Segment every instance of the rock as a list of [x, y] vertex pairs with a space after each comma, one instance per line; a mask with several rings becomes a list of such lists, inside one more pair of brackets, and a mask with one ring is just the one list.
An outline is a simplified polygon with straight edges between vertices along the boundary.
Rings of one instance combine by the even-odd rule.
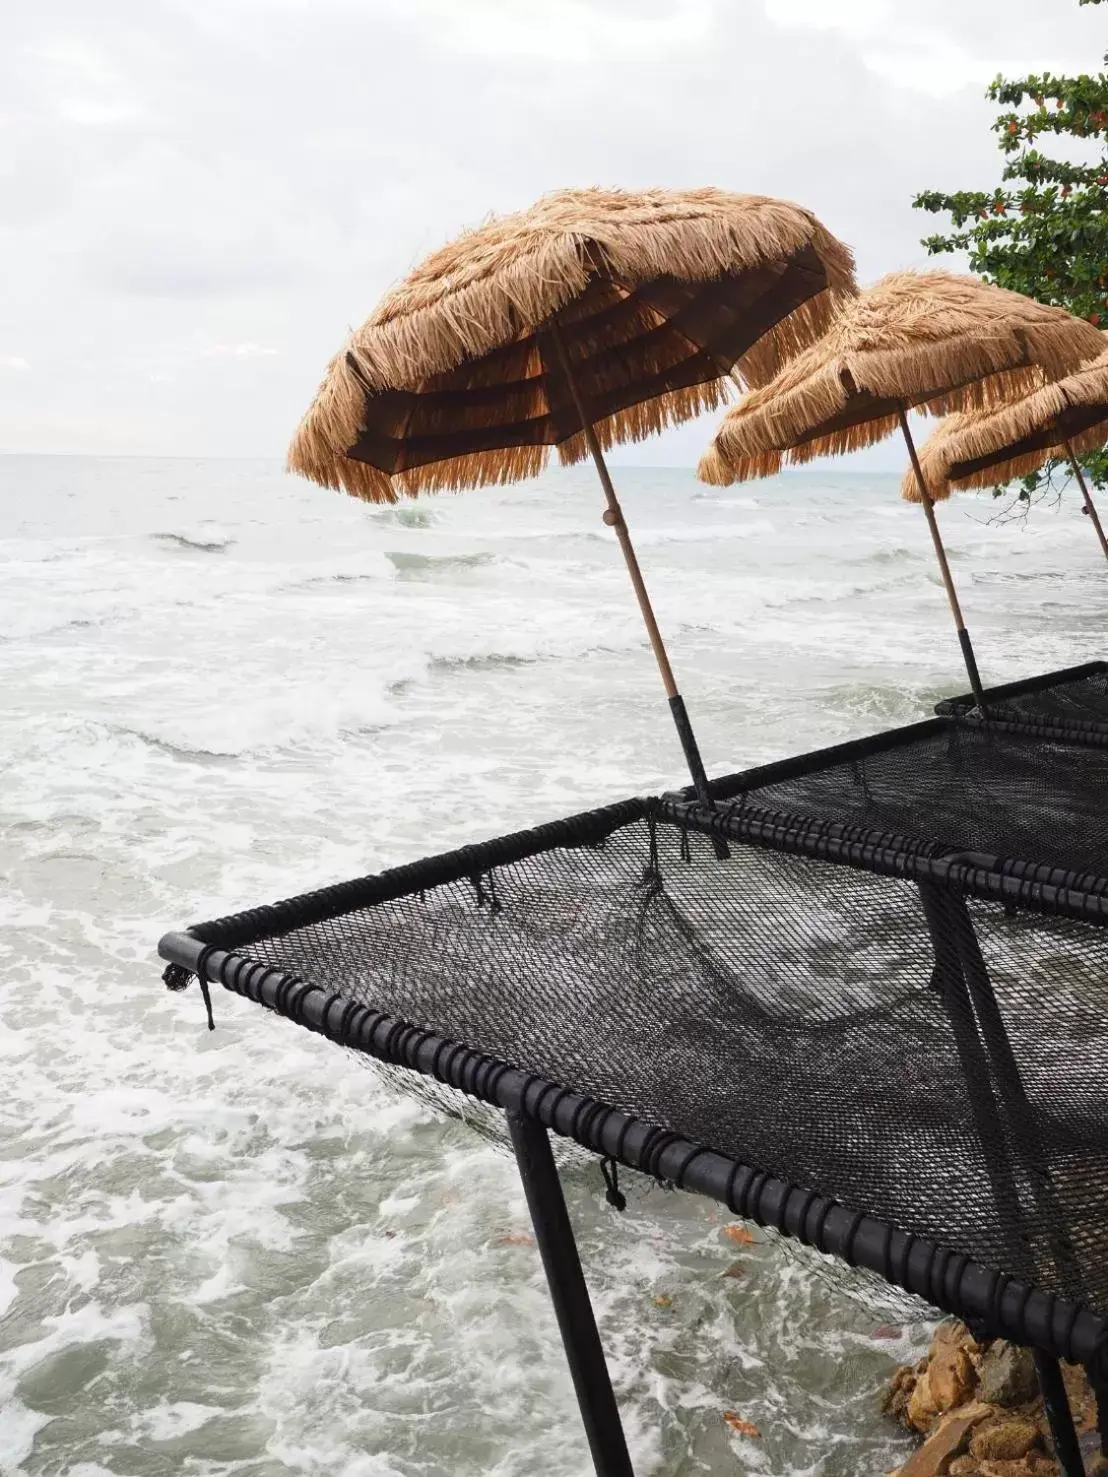
[[940, 1323], [936, 1329], [930, 1345], [928, 1359], [932, 1362], [948, 1351], [957, 1349], [964, 1350], [968, 1355], [977, 1352], [979, 1347], [968, 1327], [958, 1320], [948, 1320]]
[[981, 1461], [1010, 1462], [1024, 1458], [1039, 1445], [1039, 1430], [1034, 1422], [1025, 1418], [1000, 1416], [979, 1426], [973, 1433], [970, 1443], [970, 1454]]
[[[1059, 1477], [1059, 1467], [1053, 1456], [1048, 1456], [1044, 1453], [1032, 1453], [1027, 1459], [1031, 1477]], [[1089, 1477], [1094, 1477], [1099, 1472], [1108, 1472], [1108, 1468], [1101, 1469], [1094, 1465], [1085, 1467]]]
[[1098, 1414], [1096, 1401], [1084, 1366], [1070, 1364], [1062, 1360], [1061, 1366], [1064, 1384], [1079, 1435], [1083, 1435], [1097, 1429]]
[[957, 1347], [947, 1347], [933, 1358], [929, 1372], [930, 1395], [932, 1403], [939, 1412], [946, 1412], [964, 1403], [972, 1396], [976, 1379], [976, 1373], [965, 1349]]
[[907, 1423], [913, 1429], [922, 1433], [928, 1432], [939, 1414], [938, 1409], [932, 1397], [929, 1371], [925, 1371], [916, 1380], [907, 1405]]
[[1033, 1359], [1030, 1350], [999, 1340], [987, 1347], [981, 1360], [978, 1393], [982, 1401], [1004, 1407], [1018, 1406], [1034, 1399], [1039, 1391]]
[[964, 1450], [976, 1427], [996, 1412], [990, 1407], [976, 1403], [967, 1406], [956, 1413], [943, 1418], [926, 1442], [918, 1449], [900, 1470], [898, 1477], [943, 1477], [950, 1472], [952, 1463]]
[[900, 1426], [912, 1429], [908, 1417], [908, 1406], [918, 1377], [916, 1372], [910, 1367], [899, 1367], [886, 1389], [881, 1404], [881, 1412]]

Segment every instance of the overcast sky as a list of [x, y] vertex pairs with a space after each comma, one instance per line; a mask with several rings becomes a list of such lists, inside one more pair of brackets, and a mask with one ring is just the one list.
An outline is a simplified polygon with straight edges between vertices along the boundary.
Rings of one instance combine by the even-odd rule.
[[[916, 189], [993, 185], [999, 162], [983, 90], [997, 71], [1097, 71], [1108, 40], [1104, 9], [1064, 0], [586, 0], [43, 0], [4, 7], [0, 47], [0, 451], [280, 456], [331, 354], [391, 282], [461, 227], [565, 185], [719, 187], [791, 197], [811, 208], [857, 252], [861, 281], [926, 260], [918, 241], [937, 222], [910, 209]], [[694, 461], [712, 430], [712, 419], [670, 433], [624, 456], [673, 465]], [[899, 466], [895, 448], [875, 455]]]

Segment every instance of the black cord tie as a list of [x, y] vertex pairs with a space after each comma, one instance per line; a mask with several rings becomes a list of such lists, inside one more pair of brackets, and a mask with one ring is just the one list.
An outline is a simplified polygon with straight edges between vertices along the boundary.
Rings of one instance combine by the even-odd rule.
[[502, 906], [497, 891], [496, 872], [493, 868], [487, 874], [487, 891], [490, 913], [496, 916], [501, 910]]
[[209, 1031], [214, 1031], [215, 1027], [209, 984], [206, 967], [209, 956], [214, 950], [214, 946], [209, 945], [202, 950], [197, 958], [196, 971], [206, 1012]]
[[600, 1167], [605, 1185], [605, 1196], [607, 1203], [620, 1213], [626, 1209], [626, 1199], [619, 1189], [618, 1178], [618, 1161], [610, 1157], [605, 1157], [600, 1160]]
[[487, 873], [483, 874], [479, 871], [474, 871], [469, 878], [474, 889], [476, 904], [479, 910], [488, 907], [491, 914], [495, 915], [501, 911], [501, 905], [497, 892], [494, 870], [490, 869]]
[[647, 816], [649, 851], [648, 859], [642, 879], [644, 885], [652, 885], [655, 890], [661, 885], [661, 877], [659, 859], [657, 833], [657, 819], [653, 812]]

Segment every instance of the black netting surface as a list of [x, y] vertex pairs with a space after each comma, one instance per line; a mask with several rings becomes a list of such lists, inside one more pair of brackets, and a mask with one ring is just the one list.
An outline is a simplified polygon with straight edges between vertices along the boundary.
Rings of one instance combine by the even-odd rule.
[[1101, 723], [1108, 729], [1108, 672], [1097, 672], [1079, 679], [1061, 683], [1032, 692], [1010, 696], [1003, 701], [1002, 708], [1016, 715], [1032, 717], [1041, 717]]
[[843, 820], [926, 840], [938, 848], [966, 850], [1064, 868], [1108, 879], [1108, 750], [1040, 741], [1023, 735], [990, 731], [987, 727], [951, 723], [937, 726], [909, 742], [867, 753], [861, 745], [855, 757], [768, 782], [736, 776], [713, 785], [715, 792], [768, 809], [789, 811], [823, 820]]
[[240, 952], [532, 1072], [951, 1248], [1108, 1313], [1108, 936], [1091, 925], [968, 903], [1015, 1064], [1017, 1105], [987, 1075], [966, 1074], [966, 1047], [951, 1021], [950, 996], [935, 987], [935, 956], [916, 884], [737, 844], [722, 864], [697, 834], [685, 839], [666, 823], [657, 827], [658, 871], [650, 872], [650, 824], [639, 821], [616, 830], [601, 847], [550, 850], [496, 867], [479, 882], [449, 882], [253, 941]]

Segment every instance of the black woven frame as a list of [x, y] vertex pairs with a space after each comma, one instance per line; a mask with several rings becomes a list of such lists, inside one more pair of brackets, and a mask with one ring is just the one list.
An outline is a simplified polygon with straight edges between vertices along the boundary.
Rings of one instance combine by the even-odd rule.
[[[711, 809], [682, 795], [665, 796], [657, 805], [657, 816], [689, 830], [818, 860], [831, 861], [863, 871], [920, 882], [933, 881], [956, 889], [965, 895], [1100, 924], [1108, 923], [1108, 879], [1099, 874], [973, 852], [952, 850], [941, 844], [845, 822], [820, 820], [790, 812], [772, 811], [747, 803], [742, 795]], [[767, 774], [785, 765], [747, 772], [750, 776]]]
[[188, 934], [204, 943], [224, 948], [241, 947], [268, 934], [308, 925], [357, 908], [366, 907], [462, 878], [478, 879], [491, 869], [554, 848], [602, 846], [606, 838], [622, 826], [645, 817], [651, 809], [650, 800], [635, 798], [466, 847], [281, 901], [228, 916], [191, 928]]
[[[1080, 1256], [1089, 1254], [1086, 1230], [1081, 1254], [1069, 1240], [1073, 1222], [1051, 1176], [1058, 1151], [1039, 1139], [1036, 1112], [1028, 1098], [965, 899], [1102, 925], [1108, 920], [1108, 876], [952, 847], [939, 840], [757, 804], [759, 787], [834, 770], [831, 784], [864, 782], [865, 758], [898, 752], [943, 755], [957, 726], [940, 718], [716, 781], [709, 805], [685, 793], [629, 801], [165, 936], [160, 945], [169, 986], [181, 989], [192, 975], [219, 983], [319, 1034], [423, 1080], [420, 1094], [444, 1104], [441, 1085], [505, 1112], [529, 1200], [547, 1201], [535, 1224], [556, 1307], [578, 1306], [562, 1331], [595, 1455], [617, 1414], [545, 1133], [549, 1129], [601, 1156], [726, 1205], [735, 1213], [883, 1277], [886, 1281], [972, 1323], [981, 1336], [1004, 1336], [1034, 1349], [1066, 1472], [1079, 1471], [1072, 1422], [1060, 1390], [1057, 1357], [1085, 1363], [1102, 1398], [1108, 1369], [1108, 1324], [1082, 1275]], [[578, 847], [620, 854], [624, 828], [637, 829], [646, 850], [641, 884], [648, 898], [660, 883], [659, 852], [691, 864], [694, 834], [708, 838], [717, 859], [735, 842], [747, 852], [775, 852], [916, 884], [934, 952], [931, 986], [943, 1003], [1003, 1237], [957, 1250], [954, 1225], [911, 1218], [854, 1184], [870, 1215], [829, 1197], [850, 1191], [833, 1181], [814, 1191], [779, 1175], [820, 1183], [820, 1164], [777, 1162], [778, 1177], [756, 1167], [763, 1150], [740, 1138], [720, 1149], [716, 1123], [691, 1114], [664, 1127], [667, 1108], [648, 1096], [612, 1107], [613, 1080], [592, 1078], [592, 1056], [518, 1065], [529, 1053], [518, 1032], [531, 1003], [525, 992], [506, 1035], [486, 1041], [484, 1052], [466, 1042], [481, 1038], [466, 1011], [429, 1029], [419, 998], [402, 996], [386, 1010], [377, 989], [354, 999], [361, 971], [357, 956], [340, 956], [337, 974], [320, 955], [297, 956], [302, 933], [343, 941], [348, 915], [425, 905], [427, 894], [461, 888], [481, 917], [496, 918], [506, 873]], [[483, 963], [471, 978], [466, 957], [442, 979], [463, 1000], [482, 983]], [[629, 1471], [621, 1435], [597, 1469], [604, 1477]], [[559, 1000], [548, 998], [541, 1018], [557, 1026]], [[437, 979], [435, 957], [424, 957], [420, 978]], [[327, 987], [289, 971], [319, 969]], [[528, 935], [521, 980], [535, 967]], [[541, 930], [545, 899], [541, 892], [535, 926]], [[387, 998], [394, 979], [386, 974], [379, 984]], [[1028, 1211], [1037, 1235], [1026, 1235]]]
[[1097, 748], [1108, 748], [1108, 715], [1103, 721], [1014, 710], [1004, 706], [1015, 699], [1044, 695], [1064, 685], [1108, 674], [1108, 663], [1096, 661], [992, 688], [985, 692], [986, 712], [981, 711], [973, 694], [963, 694], [938, 702], [934, 710], [938, 716], [973, 726], [988, 726], [992, 731]]
[[1090, 1310], [1007, 1277], [963, 1255], [768, 1174], [627, 1115], [599, 1101], [350, 1000], [237, 953], [212, 946], [190, 933], [171, 933], [160, 941], [159, 952], [170, 964], [225, 987], [330, 1040], [381, 1061], [419, 1073], [510, 1112], [523, 1115], [593, 1151], [677, 1187], [713, 1198], [737, 1215], [872, 1272], [943, 1310], [986, 1325], [996, 1334], [1043, 1350], [1052, 1355], [1097, 1367], [1108, 1344], [1108, 1322]]

